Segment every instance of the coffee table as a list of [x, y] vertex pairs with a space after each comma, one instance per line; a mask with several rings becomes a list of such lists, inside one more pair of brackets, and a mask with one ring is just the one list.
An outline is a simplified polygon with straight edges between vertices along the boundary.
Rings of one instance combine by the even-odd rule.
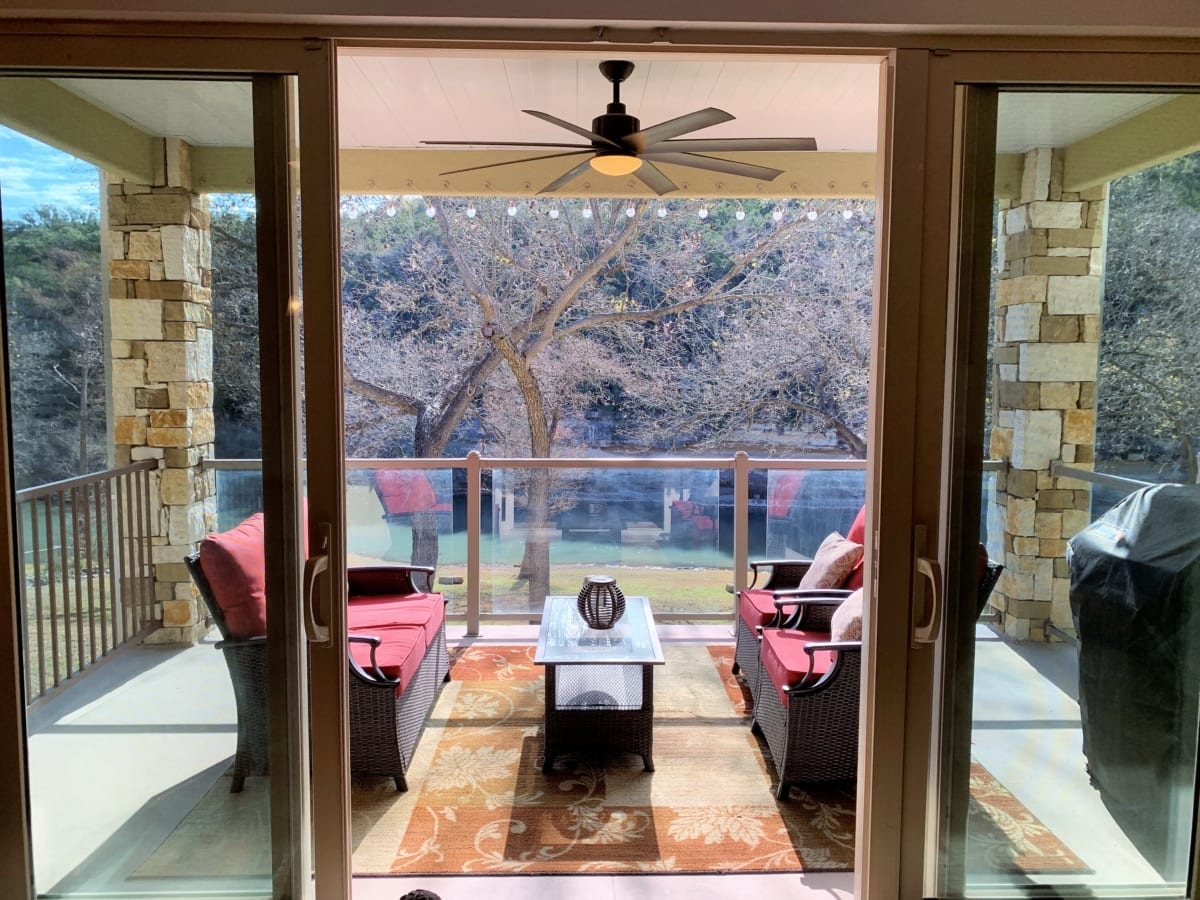
[[543, 772], [550, 773], [556, 756], [576, 748], [632, 753], [641, 757], [645, 771], [652, 772], [653, 668], [665, 662], [647, 597], [627, 597], [625, 613], [611, 630], [590, 629], [577, 610], [575, 596], [548, 596], [545, 602], [534, 663], [545, 666], [545, 753]]

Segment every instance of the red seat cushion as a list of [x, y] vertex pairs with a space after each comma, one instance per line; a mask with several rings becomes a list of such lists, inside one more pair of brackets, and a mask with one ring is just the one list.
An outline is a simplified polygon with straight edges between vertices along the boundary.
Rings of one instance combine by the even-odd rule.
[[[865, 546], [865, 504], [859, 511], [846, 536], [847, 540]], [[853, 590], [863, 587], [864, 579], [864, 571], [865, 554], [857, 563], [843, 586], [848, 589]]]
[[213, 598], [223, 613], [229, 639], [244, 639], [266, 634], [265, 557], [262, 513], [256, 513], [228, 531], [209, 535], [202, 540], [199, 550], [200, 565], [210, 586]]
[[[826, 632], [814, 632], [795, 629], [765, 629], [760, 647], [761, 660], [765, 671], [775, 688], [782, 702], [786, 705], [787, 699], [782, 687], [802, 682], [809, 674], [810, 656], [804, 650], [806, 643], [830, 641], [830, 635]], [[830, 670], [836, 657], [835, 652], [823, 650], [816, 652], [812, 657], [812, 681]]]
[[348, 628], [352, 632], [372, 633], [372, 629], [399, 626], [419, 628], [424, 632], [423, 643], [427, 647], [434, 639], [444, 620], [444, 602], [440, 593], [361, 597], [351, 597], [347, 611]]
[[[398, 678], [397, 693], [402, 692], [408, 685], [419, 667], [428, 646], [423, 628], [416, 626], [393, 625], [367, 628], [350, 628], [350, 635], [376, 636], [381, 639], [381, 644], [376, 651], [376, 662], [383, 673], [392, 678]], [[359, 665], [370, 672], [371, 647], [364, 643], [352, 642], [348, 645], [350, 654]]]
[[739, 616], [753, 634], [757, 626], [766, 625], [774, 617], [776, 610], [774, 603], [774, 592], [760, 589], [744, 589], [738, 592], [738, 602]]

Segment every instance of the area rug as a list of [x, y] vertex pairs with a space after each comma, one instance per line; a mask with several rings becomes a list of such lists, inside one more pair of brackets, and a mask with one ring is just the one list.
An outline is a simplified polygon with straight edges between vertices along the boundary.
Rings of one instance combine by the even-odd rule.
[[[774, 772], [765, 745], [750, 732], [745, 688], [732, 674], [732, 646], [666, 646], [667, 665], [655, 671], [654, 773], [646, 773], [636, 756], [608, 759], [562, 756], [551, 775], [542, 775], [543, 668], [533, 665], [533, 646], [476, 645], [454, 651], [451, 682], [442, 691], [410, 768], [408, 793], [397, 793], [390, 779], [355, 779], [352, 788], [353, 870], [356, 875], [537, 874], [645, 872], [690, 873], [853, 870], [856, 796], [852, 785], [793, 787], [786, 803], [773, 798]], [[1087, 872], [1087, 867], [978, 763], [972, 765], [967, 872]], [[231, 796], [223, 777], [136, 875], [184, 875], [188, 858], [201, 858], [200, 875], [251, 875], [245, 853], [194, 853], [196, 846], [219, 847], [229, 835], [245, 833], [238, 821], [260, 822], [267, 796], [248, 779], [245, 793]]]

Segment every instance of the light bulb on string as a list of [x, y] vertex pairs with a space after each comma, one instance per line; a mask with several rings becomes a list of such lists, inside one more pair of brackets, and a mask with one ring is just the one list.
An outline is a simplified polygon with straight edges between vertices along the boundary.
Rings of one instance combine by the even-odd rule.
[[559, 210], [556, 208], [552, 208], [549, 212], [549, 217], [556, 220], [559, 216]]
[[811, 221], [816, 220], [819, 214], [814, 210], [810, 209], [806, 214], [806, 218]]
[[772, 219], [776, 222], [780, 222], [783, 217], [783, 210], [780, 208], [776, 208], [772, 213]]
[[636, 215], [636, 210], [634, 206], [631, 205], [626, 208], [625, 213], [627, 217], [632, 218]]
[[396, 208], [394, 204], [388, 204], [385, 209], [386, 215], [390, 218], [395, 217], [396, 213]]
[[842, 213], [844, 220], [848, 221], [853, 218], [854, 212], [850, 209], [845, 209]]
[[436, 207], [432, 204], [428, 204], [425, 210], [426, 216], [431, 218], [436, 215]]
[[510, 204], [507, 209], [507, 214], [510, 216], [516, 216], [518, 211], [518, 210], [515, 204]]
[[697, 216], [702, 220], [708, 218], [708, 212], [707, 207], [703, 206], [697, 211]]
[[667, 210], [665, 206], [660, 203], [657, 208], [656, 213], [657, 217], [661, 218], [665, 218], [667, 215]]
[[469, 206], [466, 210], [466, 215], [470, 218], [474, 218], [477, 214], [477, 209], [473, 206]]
[[593, 213], [590, 205], [585, 204], [581, 212], [582, 217], [586, 219], [590, 219]]
[[735, 214], [735, 218], [739, 221], [744, 220], [745, 216], [745, 212], [744, 209], [739, 207]]

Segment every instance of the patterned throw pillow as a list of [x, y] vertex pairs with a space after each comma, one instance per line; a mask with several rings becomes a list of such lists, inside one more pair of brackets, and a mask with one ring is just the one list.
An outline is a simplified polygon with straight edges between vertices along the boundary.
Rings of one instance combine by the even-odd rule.
[[862, 641], [862, 631], [863, 589], [859, 588], [843, 601], [835, 611], [831, 619], [830, 628], [832, 641]]
[[800, 582], [799, 588], [815, 589], [840, 588], [863, 555], [863, 545], [849, 541], [837, 532], [833, 532], [823, 541], [814, 557], [812, 564]]

